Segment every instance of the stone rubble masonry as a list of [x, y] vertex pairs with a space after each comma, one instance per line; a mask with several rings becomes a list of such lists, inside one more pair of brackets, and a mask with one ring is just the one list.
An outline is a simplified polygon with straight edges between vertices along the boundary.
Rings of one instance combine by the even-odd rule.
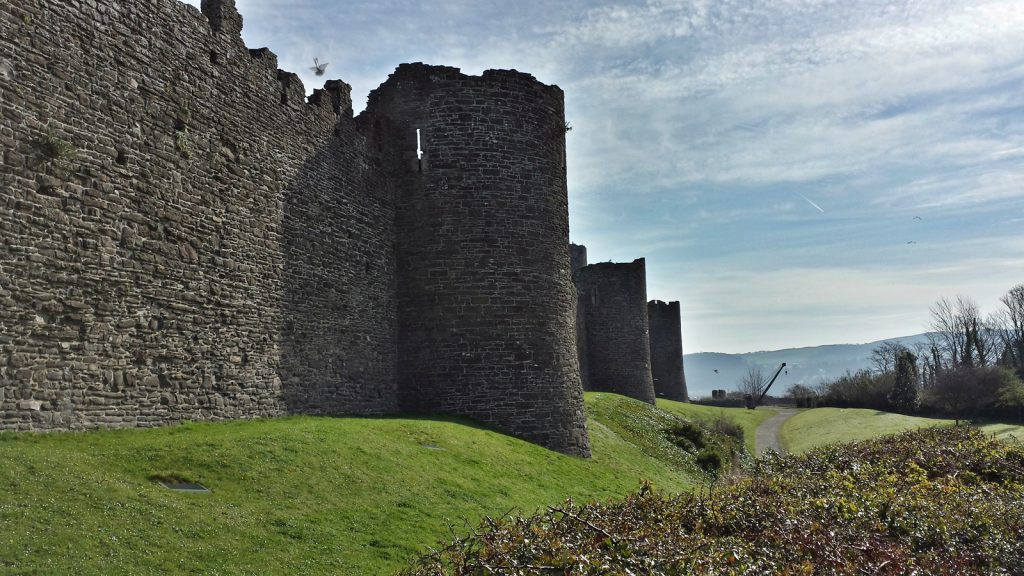
[[[349, 87], [331, 80], [307, 99], [297, 75], [279, 70], [272, 51], [246, 48], [240, 37], [242, 19], [231, 0], [203, 0], [201, 11], [174, 0], [36, 0], [0, 3], [0, 61], [15, 72], [0, 75], [0, 430], [56, 430], [159, 425], [181, 421], [265, 417], [291, 413], [392, 413], [402, 409], [463, 415], [564, 452], [588, 455], [574, 327], [575, 299], [570, 277], [562, 92], [515, 71], [489, 71], [475, 78], [441, 66], [403, 65], [375, 94], [366, 113], [353, 119]], [[415, 128], [421, 129], [426, 155], [416, 158]]]
[[588, 378], [584, 383], [584, 389], [618, 393], [653, 404], [656, 400], [651, 370], [651, 358], [648, 335], [648, 312], [646, 288], [645, 260], [641, 258], [629, 263], [598, 263], [582, 267], [575, 272], [574, 278], [579, 294], [579, 305], [584, 308], [584, 323], [578, 338], [584, 342]]
[[588, 265], [587, 260], [587, 250], [584, 245], [570, 244], [570, 263], [572, 272], [574, 273], [579, 269]]
[[576, 332], [577, 354], [581, 380], [585, 389], [589, 389], [587, 384], [590, 380], [587, 341], [586, 307], [582, 300], [579, 288], [575, 280], [577, 271], [587, 265], [587, 249], [584, 245], [570, 244], [570, 265], [574, 279], [574, 286], [576, 290], [577, 303], [576, 310]]
[[[401, 64], [385, 83], [370, 94], [366, 112], [360, 117], [390, 161], [392, 180], [397, 183], [396, 223], [398, 255], [398, 378], [400, 405], [404, 411], [463, 414], [563, 452], [588, 453], [582, 392], [575, 348], [575, 294], [565, 247], [568, 242], [568, 211], [564, 155], [565, 129], [562, 91], [517, 71], [485, 71], [481, 77], [465, 76], [458, 69], [418, 64]], [[417, 130], [422, 154], [417, 155]]]
[[667, 302], [655, 300], [648, 303], [649, 337], [651, 360], [651, 369], [656, 396], [678, 401], [687, 402], [688, 398], [683, 367], [683, 355], [680, 305], [679, 301]]

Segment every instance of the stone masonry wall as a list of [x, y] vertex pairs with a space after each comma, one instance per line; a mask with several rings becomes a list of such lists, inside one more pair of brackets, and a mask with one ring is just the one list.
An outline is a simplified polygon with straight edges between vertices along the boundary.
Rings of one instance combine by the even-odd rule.
[[[584, 455], [589, 453], [575, 345], [575, 291], [571, 283], [568, 252], [568, 219], [564, 148], [565, 128], [562, 91], [519, 72], [488, 70], [480, 77], [467, 76], [452, 68], [411, 64], [402, 66], [370, 96], [367, 112], [359, 118], [373, 135], [372, 144], [390, 159], [399, 192], [396, 215], [398, 257], [399, 385], [402, 409], [420, 412], [444, 412], [470, 417], [557, 450]], [[417, 157], [416, 130], [420, 131], [422, 158]]]
[[570, 244], [570, 264], [571, 270], [574, 274], [579, 269], [588, 265], [587, 258], [587, 250], [584, 245]]
[[649, 337], [651, 360], [651, 369], [656, 396], [673, 400], [687, 402], [688, 397], [683, 366], [683, 355], [680, 305], [679, 301], [665, 302], [656, 300], [648, 302]]
[[599, 263], [586, 266], [575, 272], [574, 279], [579, 291], [580, 305], [584, 307], [586, 347], [590, 379], [585, 383], [588, 390], [615, 392], [651, 403], [655, 402], [655, 394], [651, 373], [651, 359], [648, 338], [648, 313], [646, 289], [645, 260], [641, 258], [631, 263]]
[[277, 69], [275, 56], [267, 50], [247, 50], [240, 38], [241, 19], [230, 0], [204, 2], [204, 13], [173, 0], [71, 2], [32, 0], [0, 3], [0, 151], [0, 429], [64, 429], [130, 425], [147, 426], [182, 420], [269, 416], [289, 412], [382, 412], [395, 410], [395, 265], [392, 192], [352, 121], [347, 86], [335, 81], [308, 102], [296, 76]]
[[587, 344], [586, 304], [578, 287], [575, 280], [578, 270], [587, 266], [587, 249], [584, 245], [570, 244], [569, 250], [571, 270], [574, 278], [574, 285], [577, 294], [576, 319], [576, 334], [577, 356], [582, 384], [585, 390], [589, 390], [590, 375], [589, 370], [589, 355]]

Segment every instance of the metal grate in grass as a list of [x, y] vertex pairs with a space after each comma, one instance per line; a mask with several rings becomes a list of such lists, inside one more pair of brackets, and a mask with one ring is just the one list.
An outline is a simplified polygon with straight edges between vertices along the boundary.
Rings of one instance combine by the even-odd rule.
[[174, 491], [193, 493], [213, 493], [210, 489], [196, 482], [190, 482], [172, 478], [154, 478], [155, 481], [167, 488]]

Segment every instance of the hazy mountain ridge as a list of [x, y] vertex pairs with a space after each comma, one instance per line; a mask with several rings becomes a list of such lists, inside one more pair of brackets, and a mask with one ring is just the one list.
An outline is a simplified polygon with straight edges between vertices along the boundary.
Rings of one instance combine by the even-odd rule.
[[760, 366], [763, 372], [770, 377], [784, 361], [787, 365], [785, 372], [781, 374], [771, 390], [773, 394], [781, 395], [793, 385], [800, 384], [811, 386], [833, 379], [847, 372], [871, 367], [870, 356], [873, 349], [884, 342], [899, 342], [911, 348], [918, 342], [927, 342], [928, 334], [917, 334], [860, 344], [834, 344], [808, 347], [734, 354], [711, 352], [684, 354], [684, 368], [688, 391], [691, 397], [710, 396], [712, 389], [734, 390], [751, 366]]

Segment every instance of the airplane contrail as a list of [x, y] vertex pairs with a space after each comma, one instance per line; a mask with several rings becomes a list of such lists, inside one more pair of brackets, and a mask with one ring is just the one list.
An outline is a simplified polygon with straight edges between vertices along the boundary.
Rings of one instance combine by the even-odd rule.
[[814, 202], [809, 199], [805, 196], [799, 193], [795, 193], [808, 203], [822, 213], [826, 212], [818, 205]]

